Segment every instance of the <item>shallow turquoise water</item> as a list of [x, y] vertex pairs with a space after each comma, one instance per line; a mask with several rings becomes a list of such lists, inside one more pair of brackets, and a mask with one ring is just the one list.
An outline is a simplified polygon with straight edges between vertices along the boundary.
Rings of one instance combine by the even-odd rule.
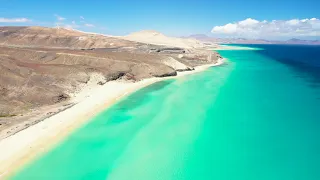
[[178, 79], [160, 82], [138, 91], [124, 99], [109, 109], [100, 114], [86, 125], [76, 131], [56, 148], [24, 168], [11, 179], [71, 179], [148, 180], [152, 179], [163, 180], [204, 180], [208, 179], [227, 180], [320, 180], [320, 133], [319, 129], [320, 91], [318, 86], [311, 86], [309, 76], [302, 76], [296, 70], [289, 66], [264, 56], [256, 51], [220, 51], [221, 55], [229, 59], [226, 64], [203, 72]]

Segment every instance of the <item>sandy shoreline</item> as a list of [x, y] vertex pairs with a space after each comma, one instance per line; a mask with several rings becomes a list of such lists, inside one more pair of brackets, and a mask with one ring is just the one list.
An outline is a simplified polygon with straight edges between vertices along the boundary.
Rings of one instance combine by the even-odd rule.
[[214, 51], [221, 50], [263, 50], [260, 48], [247, 47], [241, 46], [236, 46], [232, 45], [234, 46], [226, 45], [219, 45], [219, 46], [215, 48], [213, 48], [209, 49]]
[[77, 104], [34, 125], [15, 134], [0, 141], [0, 179], [2, 179], [13, 173], [36, 157], [44, 153], [65, 138], [77, 128], [88, 122], [100, 112], [104, 110], [121, 98], [139, 89], [154, 83], [168, 79], [175, 78], [202, 71], [210, 67], [221, 65], [224, 61], [220, 58], [217, 63], [206, 65], [196, 67], [194, 71], [179, 72], [177, 76], [162, 78], [152, 78], [133, 83], [113, 81], [107, 83], [100, 88], [93, 91], [91, 96], [85, 99]]

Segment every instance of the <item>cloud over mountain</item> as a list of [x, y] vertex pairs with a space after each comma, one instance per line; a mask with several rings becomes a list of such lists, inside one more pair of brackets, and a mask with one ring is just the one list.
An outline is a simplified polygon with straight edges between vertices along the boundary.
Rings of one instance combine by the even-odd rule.
[[67, 19], [56, 14], [54, 16], [56, 17], [58, 21], [63, 21]]
[[86, 23], [85, 25], [84, 23], [84, 26], [89, 27], [95, 27], [95, 25]]
[[229, 23], [225, 25], [221, 26], [214, 26], [211, 32], [217, 34], [222, 34], [234, 36], [253, 37], [270, 37], [275, 36], [273, 37], [282, 36], [320, 36], [320, 20], [316, 18], [306, 19], [279, 20], [268, 21], [264, 20], [265, 21], [260, 21], [250, 18], [245, 19], [245, 20], [233, 23]]
[[25, 18], [4, 18], [0, 17], [0, 23], [20, 23], [29, 22], [32, 20]]

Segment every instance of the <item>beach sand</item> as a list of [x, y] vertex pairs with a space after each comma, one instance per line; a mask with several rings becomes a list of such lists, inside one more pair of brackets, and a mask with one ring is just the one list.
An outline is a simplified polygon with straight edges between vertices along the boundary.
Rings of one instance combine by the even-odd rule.
[[195, 67], [195, 70], [191, 71], [179, 72], [177, 76], [162, 78], [152, 78], [133, 83], [128, 82], [114, 81], [109, 82], [97, 89], [92, 90], [91, 96], [85, 97], [82, 101], [71, 107], [48, 118], [34, 125], [15, 134], [0, 141], [0, 179], [3, 179], [16, 171], [24, 165], [33, 160], [33, 159], [49, 150], [75, 130], [77, 128], [83, 125], [99, 113], [107, 108], [121, 98], [137, 90], [153, 83], [172, 78], [175, 78], [199, 72], [213, 66], [217, 66], [223, 64], [223, 59], [219, 59], [217, 63]]
[[229, 45], [219, 45], [219, 46], [212, 48], [208, 48], [213, 51], [222, 50], [262, 50], [261, 48], [257, 48], [247, 47], [239, 46], [231, 45], [233, 46]]

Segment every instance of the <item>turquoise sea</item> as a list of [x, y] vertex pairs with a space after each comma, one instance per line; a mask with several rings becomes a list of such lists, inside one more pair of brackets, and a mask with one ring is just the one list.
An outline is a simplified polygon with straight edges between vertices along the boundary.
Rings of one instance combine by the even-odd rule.
[[250, 45], [263, 50], [253, 50], [219, 51], [227, 60], [223, 66], [213, 67], [203, 72], [171, 80], [162, 81], [149, 86], [130, 95], [103, 112], [75, 132], [49, 152], [26, 166], [10, 179], [17, 180], [76, 180], [80, 179], [101, 180], [260, 180], [320, 180], [320, 46], [254, 45]]

